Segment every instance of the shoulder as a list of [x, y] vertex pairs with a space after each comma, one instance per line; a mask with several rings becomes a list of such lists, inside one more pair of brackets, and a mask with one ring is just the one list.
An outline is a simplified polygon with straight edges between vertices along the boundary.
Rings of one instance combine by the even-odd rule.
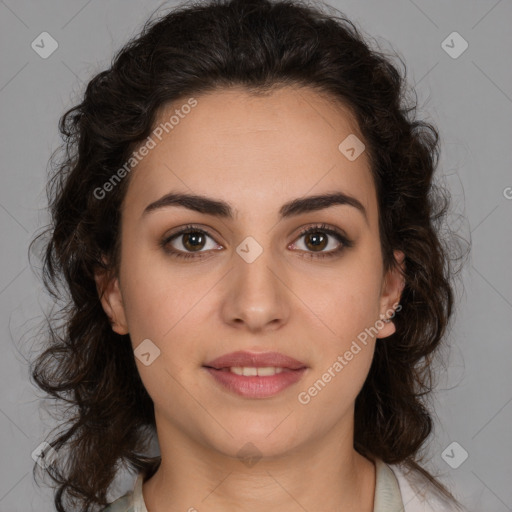
[[417, 471], [411, 470], [400, 464], [388, 464], [395, 475], [397, 479], [402, 497], [405, 512], [468, 512], [462, 508], [458, 508], [455, 504], [448, 501], [437, 490], [424, 475]]
[[117, 499], [100, 512], [134, 512], [133, 497], [133, 492], [131, 491], [121, 497]]

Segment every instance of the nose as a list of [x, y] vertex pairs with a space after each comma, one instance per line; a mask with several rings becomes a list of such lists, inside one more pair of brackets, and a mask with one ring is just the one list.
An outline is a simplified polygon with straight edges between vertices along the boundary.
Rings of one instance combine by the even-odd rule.
[[246, 329], [252, 332], [260, 332], [279, 329], [287, 322], [290, 314], [290, 298], [291, 292], [286, 284], [287, 280], [283, 269], [271, 258], [270, 251], [265, 251], [255, 260], [249, 263], [237, 254], [234, 258], [233, 267], [226, 280], [221, 311], [224, 322], [239, 329]]

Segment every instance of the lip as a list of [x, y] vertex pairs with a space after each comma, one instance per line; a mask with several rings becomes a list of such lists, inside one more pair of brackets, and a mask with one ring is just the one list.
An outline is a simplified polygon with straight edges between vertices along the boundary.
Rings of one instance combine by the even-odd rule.
[[205, 367], [221, 370], [222, 368], [239, 367], [280, 367], [292, 370], [299, 370], [308, 366], [306, 364], [293, 358], [277, 352], [260, 352], [236, 351], [219, 357], [205, 364]]
[[[254, 353], [243, 351], [239, 351], [224, 355], [211, 361], [204, 365], [207, 372], [213, 377], [216, 382], [229, 391], [245, 398], [268, 398], [274, 396], [299, 381], [307, 370], [307, 365], [295, 359], [276, 352]], [[248, 376], [238, 375], [229, 371], [230, 367], [278, 367], [283, 368], [283, 372], [268, 376]]]

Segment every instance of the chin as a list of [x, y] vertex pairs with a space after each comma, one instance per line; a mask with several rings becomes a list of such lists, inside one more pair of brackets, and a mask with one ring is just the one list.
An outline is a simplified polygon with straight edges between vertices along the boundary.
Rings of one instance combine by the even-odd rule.
[[254, 422], [250, 425], [244, 424], [242, 425], [235, 422], [228, 422], [229, 426], [228, 431], [234, 436], [222, 435], [222, 439], [210, 439], [209, 443], [218, 452], [230, 457], [234, 457], [242, 459], [246, 457], [267, 458], [278, 457], [296, 449], [304, 440], [297, 438], [297, 433], [293, 426], [292, 422], [285, 426], [288, 419], [282, 423], [284, 417], [280, 417], [278, 421], [270, 422]]

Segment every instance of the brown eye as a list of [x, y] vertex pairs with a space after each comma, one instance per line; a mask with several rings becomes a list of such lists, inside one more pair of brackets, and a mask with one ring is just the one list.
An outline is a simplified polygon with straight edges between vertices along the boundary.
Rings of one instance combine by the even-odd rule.
[[191, 232], [180, 235], [182, 236], [182, 245], [188, 250], [192, 251], [196, 251], [204, 246], [205, 242], [205, 236], [202, 232], [194, 231], [196, 232]]
[[311, 232], [305, 234], [306, 246], [314, 251], [320, 251], [324, 249], [327, 245], [328, 241], [328, 237], [323, 233], [319, 231]]
[[165, 251], [173, 256], [187, 258], [201, 258], [210, 249], [215, 249], [219, 247], [216, 243], [212, 243], [210, 247], [206, 247], [208, 239], [213, 240], [213, 238], [204, 230], [192, 226], [188, 226], [180, 231], [170, 236], [163, 239], [160, 243], [161, 246]]
[[[290, 247], [295, 249], [298, 248], [300, 253], [306, 257], [315, 258], [334, 257], [346, 249], [355, 245], [344, 234], [336, 229], [330, 228], [325, 225], [320, 225], [307, 228], [301, 232], [297, 240], [304, 238], [303, 247], [296, 247], [302, 244], [293, 243]], [[194, 226], [187, 226], [174, 234], [163, 239], [160, 244], [164, 251], [169, 254], [178, 258], [193, 258], [198, 259], [209, 256], [212, 250], [217, 250], [223, 247], [216, 244], [212, 236], [207, 232]], [[209, 238], [213, 243], [209, 248], [207, 245]]]
[[[332, 257], [337, 255], [345, 249], [354, 246], [353, 242], [348, 239], [342, 232], [322, 224], [322, 225], [308, 228], [302, 231], [298, 239], [304, 238], [304, 243], [305, 249], [302, 249], [298, 243], [291, 244], [295, 247], [305, 251], [304, 256], [314, 258]], [[331, 238], [337, 240], [338, 244], [330, 243]], [[329, 245], [333, 245], [330, 250], [325, 250]]]

